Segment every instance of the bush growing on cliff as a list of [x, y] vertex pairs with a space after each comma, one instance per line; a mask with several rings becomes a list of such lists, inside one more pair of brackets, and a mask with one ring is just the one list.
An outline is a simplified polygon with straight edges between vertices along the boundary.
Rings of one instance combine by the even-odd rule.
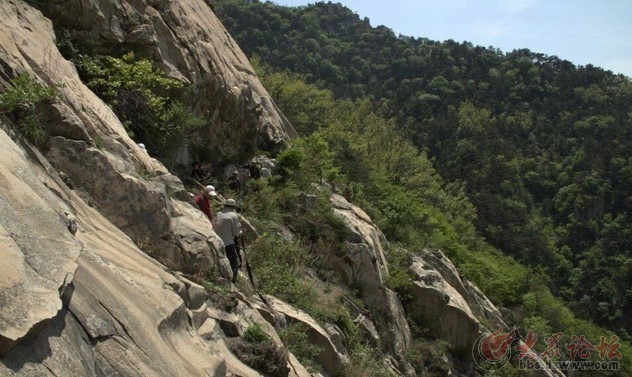
[[179, 98], [183, 96], [187, 89], [183, 82], [170, 77], [164, 72], [154, 67], [149, 60], [136, 58], [132, 52], [119, 57], [107, 56], [92, 56], [84, 55], [77, 58], [76, 62], [80, 76], [93, 91], [110, 106], [117, 115], [132, 138], [143, 142], [157, 157], [167, 158], [172, 151], [185, 144], [187, 131], [203, 125], [203, 120], [195, 115]]
[[304, 325], [298, 322], [289, 325], [280, 331], [279, 335], [284, 344], [288, 347], [302, 364], [312, 371], [319, 371], [321, 368], [315, 361], [322, 348], [309, 342], [308, 337], [308, 328]]
[[243, 335], [243, 339], [251, 343], [260, 343], [264, 341], [269, 339], [269, 336], [267, 335], [259, 324], [253, 324], [246, 329]]
[[35, 107], [38, 103], [46, 101], [52, 101], [58, 97], [58, 88], [54, 86], [43, 85], [38, 81], [25, 73], [23, 73], [10, 80], [9, 84], [0, 95], [0, 114], [8, 115], [14, 123], [17, 132], [31, 142], [38, 144], [42, 143], [46, 138], [46, 134], [42, 126]]

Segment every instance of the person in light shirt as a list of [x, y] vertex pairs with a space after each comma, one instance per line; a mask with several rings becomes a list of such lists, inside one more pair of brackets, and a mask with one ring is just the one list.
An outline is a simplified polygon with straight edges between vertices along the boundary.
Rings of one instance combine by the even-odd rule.
[[223, 207], [216, 216], [214, 224], [214, 229], [216, 233], [223, 241], [226, 255], [229, 260], [233, 274], [232, 278], [232, 282], [235, 283], [240, 265], [240, 260], [235, 243], [237, 238], [242, 236], [241, 222], [237, 213], [236, 212], [237, 205], [235, 199], [227, 199]]

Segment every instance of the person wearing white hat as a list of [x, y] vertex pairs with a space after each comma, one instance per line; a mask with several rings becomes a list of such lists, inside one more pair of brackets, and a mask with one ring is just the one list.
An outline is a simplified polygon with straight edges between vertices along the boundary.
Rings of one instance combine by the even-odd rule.
[[213, 223], [213, 214], [212, 210], [211, 201], [213, 198], [218, 196], [218, 195], [214, 187], [215, 186], [207, 185], [202, 193], [197, 194], [194, 198], [194, 200], [199, 209], [206, 215], [211, 223]]
[[145, 143], [139, 143], [136, 145], [138, 145], [140, 149], [144, 151], [145, 153], [149, 153], [148, 152], [144, 144]]
[[240, 264], [239, 260], [240, 260], [234, 240], [242, 235], [241, 223], [236, 212], [237, 205], [235, 199], [227, 199], [222, 208], [217, 215], [214, 224], [214, 228], [216, 233], [222, 240], [224, 244], [226, 255], [229, 260], [233, 274], [232, 281], [235, 284]]

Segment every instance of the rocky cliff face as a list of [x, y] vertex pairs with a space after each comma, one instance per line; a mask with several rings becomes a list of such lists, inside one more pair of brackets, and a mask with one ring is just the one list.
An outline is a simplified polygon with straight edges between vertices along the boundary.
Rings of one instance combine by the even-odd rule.
[[[195, 85], [197, 109], [207, 118], [208, 126], [199, 137], [228, 159], [260, 149], [276, 149], [296, 134], [256, 79], [251, 66], [204, 1], [130, 0], [25, 1], [5, 0], [0, 3], [0, 86], [4, 89], [11, 78], [23, 73], [49, 85], [63, 83], [58, 101], [38, 104], [37, 112], [49, 137], [45, 146], [34, 147], [17, 135], [11, 119], [0, 117], [0, 298], [0, 375], [75, 376], [121, 375], [126, 376], [309, 376], [309, 372], [282, 344], [276, 331], [285, 324], [298, 321], [307, 326], [309, 340], [322, 349], [316, 360], [327, 376], [339, 375], [350, 358], [340, 332], [333, 324], [320, 324], [308, 315], [275, 298], [267, 297], [268, 304], [235, 290], [229, 292], [231, 308], [215, 303], [195, 278], [211, 273], [226, 277], [230, 274], [222, 245], [206, 219], [192, 204], [181, 182], [160, 163], [139, 149], [110, 109], [81, 82], [73, 66], [57, 50], [54, 30], [68, 30], [91, 42], [95, 52], [135, 51], [159, 64], [172, 75]], [[389, 274], [385, 256], [386, 238], [363, 211], [335, 194], [330, 201], [335, 213], [345, 221], [350, 232], [344, 256], [330, 256], [331, 266], [348, 285], [357, 287], [367, 310], [355, 310], [356, 320], [367, 340], [379, 350], [395, 375], [416, 375], [404, 356], [413, 341], [409, 321], [432, 324], [432, 336], [446, 340], [455, 350], [469, 349], [482, 330], [481, 318], [494, 322], [500, 314], [475, 287], [460, 278], [454, 267], [439, 251], [428, 251], [410, 265], [412, 280], [411, 297], [404, 302], [385, 285]], [[271, 339], [269, 360], [255, 370], [233, 343], [253, 324], [259, 324]]]
[[162, 68], [171, 76], [192, 84], [194, 88], [194, 103], [196, 111], [203, 115], [208, 125], [199, 137], [200, 141], [226, 159], [252, 154], [256, 148], [260, 150], [279, 149], [288, 139], [296, 136], [296, 132], [276, 106], [257, 78], [248, 60], [221, 24], [210, 8], [203, 0], [185, 1], [137, 1], [133, 0], [113, 1], [109, 0], [47, 1], [27, 1], [49, 18], [60, 35], [71, 34], [73, 40], [82, 42], [96, 54], [122, 53], [130, 51], [153, 62]]
[[[180, 15], [187, 13], [206, 25], [180, 25], [182, 32], [150, 39], [162, 53], [172, 57], [163, 62], [171, 71], [210, 89], [205, 95], [219, 94], [218, 82], [223, 82], [221, 110], [207, 132], [222, 128], [246, 129], [253, 137], [251, 144], [261, 141], [272, 146], [290, 138], [292, 128], [267, 98], [251, 67], [221, 26], [203, 2], [165, 2], [165, 21], [159, 21], [161, 13], [148, 4], [112, 2], [51, 2], [29, 5], [21, 0], [0, 2], [0, 81], [4, 89], [10, 79], [23, 72], [47, 85], [61, 84], [59, 101], [40, 104], [37, 110], [50, 140], [41, 150], [24, 143], [14, 132], [10, 119], [2, 119], [0, 126], [1, 151], [0, 180], [2, 275], [0, 337], [0, 375], [237, 375], [256, 376], [261, 374], [231, 355], [206, 311], [204, 289], [171, 271], [200, 274], [210, 271], [229, 272], [220, 241], [200, 212], [191, 205], [180, 181], [132, 142], [113, 112], [81, 82], [73, 65], [62, 57], [55, 44], [55, 11], [63, 24], [84, 16], [90, 31], [108, 41], [123, 29], [141, 39], [139, 34], [118, 26], [122, 24], [151, 34], [164, 29], [167, 21], [175, 27]], [[178, 51], [179, 38], [195, 32], [208, 33], [209, 44], [216, 37], [217, 49], [210, 47], [203, 57], [180, 50], [188, 64], [178, 66], [182, 73], [171, 64], [175, 51], [163, 52], [167, 45]], [[294, 375], [306, 375], [303, 368], [287, 359]], [[237, 147], [225, 142], [226, 154]], [[194, 331], [204, 323], [204, 333]], [[203, 336], [219, 338], [211, 343]], [[134, 39], [126, 35], [120, 43]], [[213, 107], [201, 97], [200, 103]], [[199, 9], [179, 9], [196, 5]], [[132, 19], [140, 24], [131, 27]]]

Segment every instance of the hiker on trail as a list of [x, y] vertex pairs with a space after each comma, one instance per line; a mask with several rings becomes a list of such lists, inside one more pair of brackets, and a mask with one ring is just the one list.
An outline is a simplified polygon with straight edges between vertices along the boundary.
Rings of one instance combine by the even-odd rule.
[[211, 164], [204, 164], [200, 161], [196, 161], [192, 164], [190, 173], [188, 176], [188, 180], [192, 183], [198, 185], [215, 184], [212, 180], [212, 174], [213, 172]]
[[191, 172], [189, 176], [191, 178], [198, 181], [202, 181], [205, 175], [203, 171], [201, 162], [197, 161], [194, 161], [192, 165]]
[[194, 200], [199, 209], [207, 216], [209, 220], [213, 223], [213, 216], [211, 202], [213, 198], [218, 196], [218, 195], [214, 187], [215, 186], [207, 185], [202, 193], [197, 194], [194, 198]]
[[231, 176], [228, 180], [228, 188], [233, 191], [239, 194], [241, 190], [241, 181], [240, 177], [239, 170], [234, 170]]
[[259, 161], [253, 160], [248, 166], [250, 177], [254, 179], [260, 179], [261, 177], [261, 173], [262, 165]]
[[232, 281], [235, 284], [240, 264], [240, 259], [236, 249], [236, 238], [242, 236], [241, 223], [236, 212], [237, 205], [235, 199], [227, 199], [223, 207], [217, 215], [215, 220], [214, 227], [216, 234], [223, 240], [226, 255], [229, 260], [233, 274]]

